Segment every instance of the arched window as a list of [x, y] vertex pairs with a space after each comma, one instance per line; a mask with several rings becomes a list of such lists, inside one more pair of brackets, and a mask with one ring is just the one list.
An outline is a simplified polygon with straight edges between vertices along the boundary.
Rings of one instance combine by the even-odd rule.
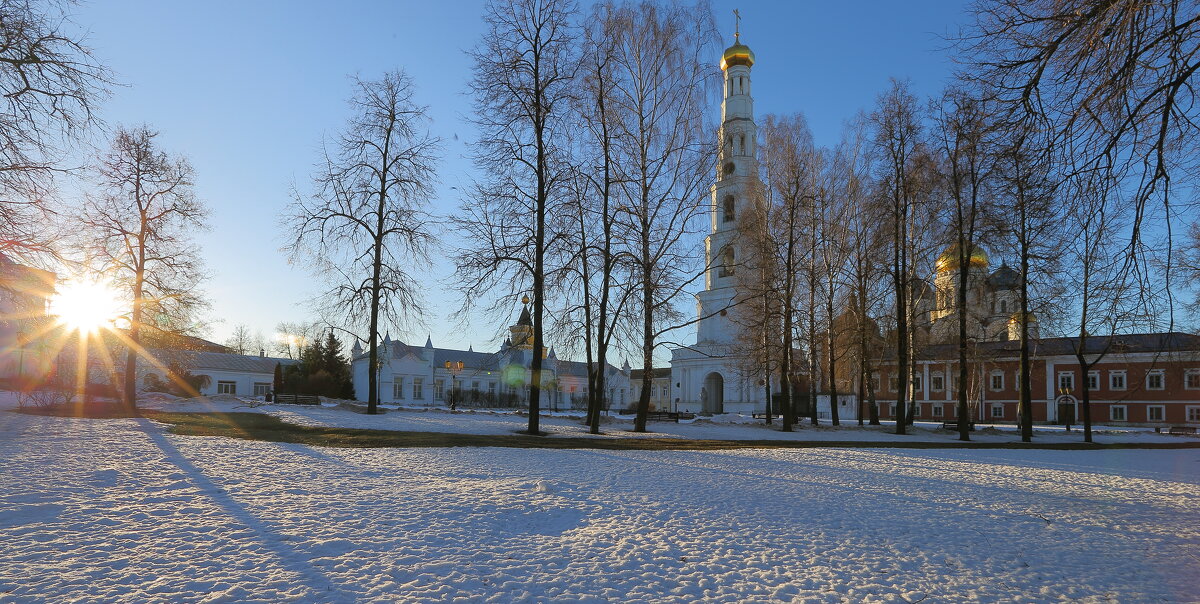
[[745, 134], [741, 134], [739, 138], [739, 155], [747, 155]]
[[1000, 303], [1000, 312], [1005, 314], [1008, 310], [1007, 300], [1001, 300]]
[[736, 216], [735, 205], [735, 198], [731, 195], [725, 197], [723, 200], [723, 222], [728, 222], [734, 220]]
[[726, 154], [732, 155], [734, 152], [733, 148], [734, 142], [734, 138], [732, 134], [727, 135]]
[[723, 249], [721, 256], [721, 265], [717, 275], [720, 277], [726, 277], [734, 275], [735, 255], [733, 247], [731, 246]]

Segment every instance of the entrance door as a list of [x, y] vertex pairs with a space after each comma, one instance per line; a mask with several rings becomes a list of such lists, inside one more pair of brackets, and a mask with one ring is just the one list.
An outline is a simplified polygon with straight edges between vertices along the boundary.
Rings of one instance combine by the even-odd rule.
[[724, 391], [723, 378], [718, 372], [712, 372], [704, 379], [704, 395], [703, 408], [705, 412], [717, 414], [723, 413], [723, 393]]

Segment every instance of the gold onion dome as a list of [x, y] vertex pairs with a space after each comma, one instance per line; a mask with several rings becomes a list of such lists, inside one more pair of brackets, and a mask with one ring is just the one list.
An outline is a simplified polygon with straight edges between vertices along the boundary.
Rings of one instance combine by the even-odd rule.
[[[941, 273], [959, 268], [959, 247], [956, 242], [947, 248], [937, 259], [935, 264], [936, 272]], [[971, 244], [968, 262], [971, 267], [985, 269], [989, 266], [989, 259], [987, 253], [978, 245]]]
[[752, 66], [754, 62], [754, 54], [749, 47], [736, 41], [735, 44], [726, 49], [723, 54], [720, 66], [722, 70], [727, 70], [730, 66], [739, 65]]

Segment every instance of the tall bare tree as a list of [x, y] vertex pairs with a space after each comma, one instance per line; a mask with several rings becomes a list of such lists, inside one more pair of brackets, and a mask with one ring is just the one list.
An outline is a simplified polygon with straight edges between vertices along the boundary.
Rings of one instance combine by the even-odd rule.
[[773, 248], [771, 258], [774, 262], [775, 290], [779, 303], [779, 361], [777, 365], [782, 397], [782, 431], [791, 431], [796, 421], [796, 394], [793, 390], [792, 369], [795, 363], [793, 356], [796, 344], [796, 321], [801, 286], [800, 279], [808, 256], [804, 245], [807, 209], [816, 193], [815, 173], [819, 164], [811, 134], [802, 115], [766, 116], [761, 135], [764, 150], [763, 177], [771, 213], [768, 222]]
[[620, 7], [626, 23], [612, 58], [617, 81], [613, 96], [618, 132], [618, 151], [624, 175], [620, 182], [623, 207], [619, 209], [624, 251], [629, 255], [630, 281], [638, 289], [633, 308], [641, 324], [633, 327], [642, 356], [643, 377], [634, 431], [645, 432], [652, 384], [653, 356], [660, 336], [678, 326], [677, 300], [686, 288], [705, 273], [697, 271], [686, 235], [695, 231], [697, 220], [711, 207], [704, 201], [716, 155], [710, 132], [704, 127], [705, 93], [713, 89], [716, 73], [710, 59], [715, 37], [715, 26], [708, 6], [664, 5], [647, 2]]
[[204, 227], [208, 209], [193, 195], [194, 172], [186, 158], [170, 156], [156, 145], [157, 132], [143, 126], [132, 129], [120, 128], [115, 132], [110, 150], [100, 157], [96, 171], [100, 193], [86, 199], [80, 219], [87, 254], [115, 284], [128, 294], [130, 304], [124, 373], [123, 402], [131, 410], [136, 410], [138, 356], [147, 354], [142, 345], [142, 328], [181, 333], [194, 332], [196, 313], [204, 304], [197, 287], [203, 276], [198, 251], [189, 237], [192, 233]]
[[61, 10], [67, 3], [26, 0], [0, 0], [0, 106], [0, 252], [21, 255], [50, 251], [52, 238], [46, 223], [54, 211], [49, 202], [52, 175], [64, 169], [61, 163], [64, 153], [96, 120], [94, 109], [107, 96], [112, 77], [82, 42], [81, 37], [68, 31], [70, 23]]
[[957, 413], [959, 440], [969, 441], [970, 420], [968, 403], [969, 365], [970, 348], [969, 325], [975, 300], [971, 299], [971, 257], [986, 205], [993, 153], [989, 136], [991, 125], [986, 101], [974, 98], [963, 90], [950, 89], [946, 92], [935, 107], [935, 126], [931, 131], [940, 157], [940, 185], [950, 203], [950, 227], [954, 242], [952, 248], [957, 255], [955, 267], [957, 285], [955, 300], [951, 303], [956, 313], [958, 366]]
[[889, 220], [892, 231], [891, 243], [892, 259], [890, 270], [893, 286], [896, 322], [895, 334], [897, 383], [896, 420], [896, 434], [904, 434], [907, 421], [906, 404], [909, 382], [910, 342], [910, 293], [912, 276], [912, 266], [909, 250], [911, 213], [914, 203], [914, 191], [917, 187], [912, 174], [912, 164], [919, 151], [922, 128], [918, 114], [917, 101], [910, 91], [907, 82], [894, 81], [889, 90], [879, 97], [876, 109], [871, 117], [874, 128], [880, 166], [880, 179], [885, 185], [889, 211]]
[[567, 0], [491, 0], [486, 9], [487, 32], [471, 54], [475, 70], [471, 85], [476, 104], [474, 120], [481, 133], [475, 162], [488, 177], [474, 187], [470, 202], [455, 222], [467, 244], [457, 252], [456, 279], [465, 297], [464, 310], [471, 308], [477, 299], [490, 292], [503, 289], [501, 300], [510, 302], [527, 291], [532, 297], [533, 348], [530, 369], [528, 433], [540, 434], [539, 419], [548, 285], [562, 273], [565, 262], [547, 263], [560, 254], [560, 246], [566, 243], [571, 172], [564, 140], [577, 61], [575, 57], [577, 34], [571, 23], [577, 8]]
[[363, 338], [368, 344], [368, 414], [376, 414], [379, 401], [378, 377], [380, 332], [383, 324], [399, 325], [422, 315], [422, 275], [414, 275], [410, 267], [428, 265], [432, 231], [422, 208], [432, 194], [439, 141], [428, 133], [426, 108], [415, 103], [412, 80], [402, 71], [388, 73], [376, 81], [355, 79], [355, 92], [350, 103], [354, 115], [316, 169], [311, 194], [297, 194], [282, 227], [291, 241], [287, 248], [291, 256], [306, 259], [330, 284], [320, 299], [327, 317], [336, 317], [350, 328], [366, 328]]

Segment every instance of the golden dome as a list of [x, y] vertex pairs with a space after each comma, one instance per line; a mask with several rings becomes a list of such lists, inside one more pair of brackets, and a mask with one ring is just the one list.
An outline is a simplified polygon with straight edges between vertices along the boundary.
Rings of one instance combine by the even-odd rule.
[[[959, 268], [959, 258], [958, 243], [953, 243], [936, 259], [935, 268], [938, 273], [941, 273]], [[970, 266], [974, 268], [986, 269], [989, 263], [989, 259], [987, 254], [980, 246], [972, 244], [968, 261]]]
[[[1038, 323], [1038, 319], [1037, 319], [1035, 314], [1031, 312], [1026, 313], [1027, 321], [1029, 324], [1033, 324]], [[1013, 313], [1010, 317], [1009, 322], [1012, 323], [1020, 323], [1020, 312], [1018, 311]]]
[[754, 54], [749, 47], [736, 41], [735, 44], [726, 49], [723, 54], [720, 66], [723, 71], [734, 65], [744, 65], [748, 67], [752, 66], [754, 62]]

